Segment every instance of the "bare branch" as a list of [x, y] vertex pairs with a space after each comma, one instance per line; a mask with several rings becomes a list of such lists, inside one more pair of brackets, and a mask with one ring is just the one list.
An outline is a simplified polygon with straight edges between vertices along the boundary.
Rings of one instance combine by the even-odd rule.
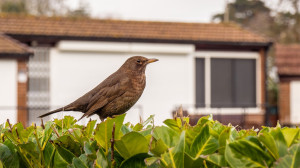
[[114, 144], [115, 138], [114, 140], [115, 136], [115, 122], [114, 122], [112, 131], [111, 146], [111, 159], [112, 167], [116, 166], [115, 165], [114, 154]]

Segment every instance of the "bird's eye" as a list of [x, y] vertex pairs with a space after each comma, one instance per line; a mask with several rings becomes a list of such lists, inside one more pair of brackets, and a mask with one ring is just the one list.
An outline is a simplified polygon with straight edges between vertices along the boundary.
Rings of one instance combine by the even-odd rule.
[[141, 63], [141, 61], [139, 60], [137, 60], [137, 63]]

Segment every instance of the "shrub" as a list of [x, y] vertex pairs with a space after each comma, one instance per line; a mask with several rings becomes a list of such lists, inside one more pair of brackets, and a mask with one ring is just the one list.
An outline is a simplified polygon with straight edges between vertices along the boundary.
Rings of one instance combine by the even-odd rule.
[[24, 128], [22, 124], [18, 123], [12, 126], [8, 122], [3, 126], [0, 127], [1, 136], [0, 145], [0, 168], [37, 167], [51, 167], [86, 168], [95, 167], [99, 168], [114, 167], [149, 167], [153, 168], [160, 167], [187, 168], [210, 167], [231, 167], [235, 168], [248, 167], [300, 167], [300, 157], [299, 128], [283, 128], [278, 124], [275, 128], [267, 127], [263, 127], [260, 131], [252, 129], [246, 130], [237, 130], [234, 126], [228, 125], [223, 125], [217, 121], [213, 121], [212, 116], [201, 117], [195, 126], [189, 125], [189, 118], [187, 117], [164, 120], [164, 126], [153, 126], [153, 115], [144, 122], [133, 125], [129, 123], [123, 124], [125, 114], [112, 118], [108, 118], [106, 121], [96, 125], [96, 121], [91, 121], [85, 126], [76, 124], [76, 120], [70, 116], [66, 116], [60, 120], [48, 121], [45, 125], [39, 126], [34, 125]]

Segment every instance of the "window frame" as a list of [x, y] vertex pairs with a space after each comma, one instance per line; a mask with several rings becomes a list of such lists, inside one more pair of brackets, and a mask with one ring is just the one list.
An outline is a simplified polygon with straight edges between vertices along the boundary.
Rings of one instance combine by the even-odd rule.
[[[196, 111], [200, 112], [203, 114], [212, 114], [217, 113], [218, 115], [221, 111], [222, 114], [240, 114], [244, 112], [251, 113], [260, 113], [261, 109], [260, 105], [262, 104], [261, 99], [261, 67], [261, 63], [260, 56], [258, 52], [245, 52], [235, 51], [237, 52], [231, 51], [196, 51], [195, 54], [195, 63], [197, 58], [203, 58], [204, 60], [204, 72], [205, 72], [204, 76], [205, 82], [204, 81], [205, 89], [205, 107], [202, 107], [196, 108]], [[256, 107], [247, 107], [245, 112], [245, 108], [241, 107], [233, 107], [215, 108], [211, 107], [211, 58], [215, 58], [236, 59], [254, 59], [256, 64], [256, 68], [255, 66], [256, 72]], [[196, 89], [196, 83], [195, 85], [195, 91]], [[195, 98], [196, 100], [196, 96], [195, 94]], [[195, 69], [196, 71], [196, 66]]]

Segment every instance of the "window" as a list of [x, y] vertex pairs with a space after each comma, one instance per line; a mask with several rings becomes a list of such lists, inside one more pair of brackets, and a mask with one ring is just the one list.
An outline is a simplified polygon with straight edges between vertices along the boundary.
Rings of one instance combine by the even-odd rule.
[[205, 74], [204, 69], [205, 71], [204, 64], [204, 59], [202, 58], [197, 58], [196, 61], [196, 107], [205, 107], [205, 85], [204, 87], [205, 76], [204, 76]]
[[49, 90], [50, 92], [49, 81], [50, 83], [49, 75], [50, 71], [49, 66], [49, 57], [50, 47], [33, 47], [34, 52], [34, 56], [30, 57], [28, 66], [29, 68], [29, 85], [28, 96], [29, 118], [29, 123], [33, 122], [38, 123], [41, 121], [38, 118], [38, 116], [44, 113], [49, 111], [50, 95]]
[[255, 107], [256, 103], [256, 90], [255, 59], [228, 59], [212, 58], [211, 61], [211, 107]]
[[258, 87], [260, 83], [260, 63], [259, 54], [254, 52], [228, 52], [200, 51], [196, 53], [195, 66], [195, 80], [196, 84], [195, 89], [195, 104], [196, 108], [228, 108], [228, 110], [235, 108], [257, 108], [260, 102], [260, 88]]

